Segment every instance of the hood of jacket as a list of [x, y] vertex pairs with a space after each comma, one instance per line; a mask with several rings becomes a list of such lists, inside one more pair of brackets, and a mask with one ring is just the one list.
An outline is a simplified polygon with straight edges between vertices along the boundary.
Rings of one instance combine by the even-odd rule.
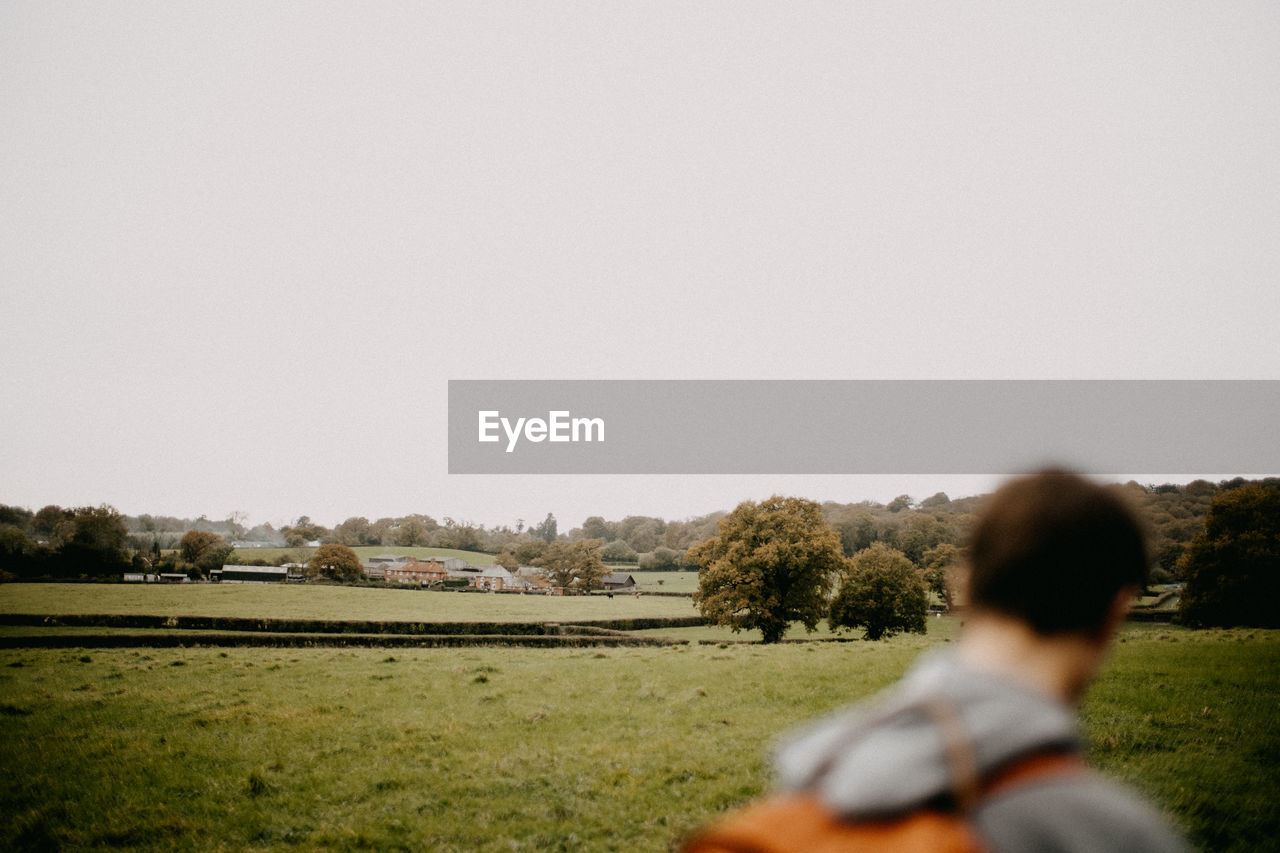
[[1027, 754], [1050, 750], [1079, 750], [1079, 740], [1072, 708], [1015, 682], [964, 668], [952, 653], [937, 653], [924, 656], [898, 684], [868, 702], [816, 720], [784, 737], [775, 751], [774, 766], [779, 786], [786, 790], [812, 789], [829, 808], [846, 817], [865, 819], [890, 816], [913, 810], [954, 789], [953, 765], [936, 710], [940, 704], [950, 710], [971, 751], [980, 778]]

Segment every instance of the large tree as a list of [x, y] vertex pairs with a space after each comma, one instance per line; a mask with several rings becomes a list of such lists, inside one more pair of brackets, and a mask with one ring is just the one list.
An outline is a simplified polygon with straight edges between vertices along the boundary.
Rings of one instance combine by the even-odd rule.
[[533, 565], [540, 568], [544, 576], [556, 586], [567, 587], [575, 584], [584, 589], [589, 590], [600, 586], [602, 579], [609, 571], [600, 557], [600, 540], [591, 539], [571, 542], [560, 540], [548, 544], [541, 556], [533, 561]]
[[811, 632], [827, 613], [832, 578], [846, 566], [839, 537], [824, 521], [820, 504], [807, 499], [775, 496], [759, 503], [746, 501], [718, 522], [718, 534], [690, 548], [686, 558], [699, 566], [699, 586], [693, 601], [704, 615], [735, 631], [759, 629], [766, 643], [779, 642], [791, 622], [799, 621]]
[[850, 567], [830, 608], [830, 622], [833, 627], [865, 628], [865, 639], [876, 640], [891, 636], [901, 631], [925, 633], [927, 604], [926, 585], [923, 573], [901, 552], [877, 543], [850, 558]]
[[359, 580], [364, 577], [364, 570], [356, 553], [349, 547], [338, 544], [327, 544], [319, 547], [308, 564], [307, 572], [310, 577], [346, 582]]
[[208, 531], [191, 530], [184, 534], [179, 543], [180, 569], [190, 572], [194, 569], [199, 575], [207, 577], [213, 569], [220, 568], [230, 559], [235, 550], [222, 536]]
[[1223, 491], [1214, 498], [1206, 516], [1204, 530], [1192, 539], [1179, 566], [1186, 581], [1181, 597], [1180, 610], [1183, 619], [1194, 625], [1280, 627], [1280, 611], [1275, 604], [1280, 598], [1280, 485], [1254, 483]]

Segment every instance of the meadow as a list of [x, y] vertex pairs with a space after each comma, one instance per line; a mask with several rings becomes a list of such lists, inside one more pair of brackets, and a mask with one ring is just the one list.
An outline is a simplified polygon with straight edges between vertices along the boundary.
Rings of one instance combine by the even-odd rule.
[[633, 595], [563, 597], [559, 596], [444, 592], [391, 588], [293, 584], [9, 584], [0, 586], [0, 613], [67, 614], [73, 613], [232, 616], [267, 618], [426, 621], [545, 621], [556, 622], [697, 615], [690, 599], [675, 596]]
[[[799, 721], [876, 691], [896, 679], [917, 655], [954, 639], [955, 619], [929, 620], [929, 634], [880, 642], [800, 643], [766, 646], [713, 642], [748, 636], [693, 628], [712, 645], [594, 649], [469, 648], [465, 649], [0, 649], [0, 761], [9, 771], [0, 782], [2, 849], [111, 848], [192, 850], [663, 850], [702, 821], [761, 792], [768, 784], [766, 752], [776, 734]], [[1274, 850], [1280, 827], [1276, 804], [1280, 783], [1280, 631], [1194, 631], [1161, 625], [1130, 625], [1083, 709], [1084, 731], [1096, 764], [1149, 794], [1207, 850]], [[520, 597], [309, 587], [279, 591], [318, 594], [310, 612], [323, 619], [374, 606], [363, 594], [378, 591], [408, 599], [476, 599], [476, 606]], [[189, 586], [164, 589], [197, 597], [165, 605], [188, 613], [236, 605]], [[21, 612], [31, 605], [37, 585], [0, 586], [0, 611]], [[586, 607], [646, 600], [619, 598], [539, 600]], [[67, 585], [99, 590], [98, 609], [125, 605], [103, 599], [103, 589], [134, 595], [134, 586]], [[242, 587], [241, 609], [267, 587]], [[299, 608], [297, 600], [274, 599], [269, 604]], [[156, 606], [155, 597], [128, 606]]]

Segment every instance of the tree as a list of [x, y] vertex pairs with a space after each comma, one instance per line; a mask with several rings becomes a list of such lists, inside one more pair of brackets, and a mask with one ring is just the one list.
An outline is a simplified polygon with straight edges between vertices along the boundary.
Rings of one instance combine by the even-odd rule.
[[960, 548], [950, 543], [941, 543], [923, 553], [922, 566], [925, 581], [932, 592], [942, 598], [948, 608], [953, 604], [953, 587], [951, 575], [961, 558]]
[[894, 498], [887, 506], [888, 510], [893, 513], [901, 512], [901, 510], [908, 509], [913, 505], [913, 500], [909, 495], [903, 494]]
[[309, 577], [346, 582], [359, 580], [364, 577], [364, 570], [356, 553], [348, 546], [337, 544], [327, 544], [319, 547], [308, 564], [307, 571]]
[[221, 536], [211, 532], [196, 530], [191, 530], [184, 534], [179, 543], [179, 568], [189, 572], [193, 570], [203, 577], [207, 577], [213, 569], [220, 568], [230, 559], [235, 549]]
[[57, 559], [64, 574], [83, 574], [93, 576], [105, 576], [126, 571], [132, 563], [126, 549], [127, 529], [122, 516], [112, 506], [105, 505], [97, 507], [83, 507], [73, 510], [71, 519], [58, 522], [54, 530], [54, 540], [60, 543]]
[[901, 631], [925, 633], [927, 604], [926, 585], [922, 572], [901, 552], [878, 543], [850, 558], [850, 567], [830, 608], [830, 622], [833, 627], [865, 628], [865, 638], [872, 641], [891, 636]]
[[431, 517], [419, 516], [410, 516], [401, 520], [399, 526], [395, 532], [395, 544], [402, 546], [422, 546], [427, 544], [429, 536], [433, 529], [438, 528], [438, 524]]
[[583, 538], [595, 538], [607, 541], [614, 538], [611, 534], [611, 526], [600, 516], [587, 517], [583, 524], [582, 531]]
[[846, 566], [838, 535], [824, 521], [820, 505], [810, 500], [775, 495], [759, 503], [745, 501], [717, 523], [718, 534], [690, 548], [686, 558], [699, 566], [699, 585], [693, 600], [703, 615], [735, 631], [759, 629], [765, 643], [779, 642], [792, 621], [799, 621], [811, 632], [827, 613], [832, 577]]
[[555, 541], [557, 537], [557, 522], [553, 514], [549, 512], [544, 520], [541, 524], [531, 527], [530, 531], [534, 536], [539, 538], [549, 544]]
[[1179, 565], [1186, 582], [1180, 601], [1182, 619], [1194, 625], [1270, 627], [1280, 627], [1280, 612], [1275, 605], [1280, 595], [1280, 486], [1252, 483], [1221, 492], [1213, 499], [1205, 519], [1205, 529], [1191, 540]]
[[550, 582], [559, 587], [568, 587], [575, 584], [587, 590], [600, 586], [603, 577], [609, 573], [600, 556], [600, 540], [579, 540], [571, 543], [561, 540], [548, 544], [540, 557], [533, 562]]
[[637, 553], [624, 541], [619, 539], [615, 539], [602, 547], [601, 552], [602, 558], [611, 562], [636, 562], [638, 557]]
[[328, 529], [312, 522], [308, 516], [300, 516], [294, 525], [282, 528], [281, 533], [284, 537], [287, 545], [294, 547], [302, 546], [311, 541], [320, 541], [331, 535]]

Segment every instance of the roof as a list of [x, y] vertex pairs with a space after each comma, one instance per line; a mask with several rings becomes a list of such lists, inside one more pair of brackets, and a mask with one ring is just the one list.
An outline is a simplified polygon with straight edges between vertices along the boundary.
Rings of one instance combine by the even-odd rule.
[[610, 573], [602, 578], [602, 583], [625, 584], [629, 582], [633, 584], [635, 583], [633, 576], [627, 573]]

